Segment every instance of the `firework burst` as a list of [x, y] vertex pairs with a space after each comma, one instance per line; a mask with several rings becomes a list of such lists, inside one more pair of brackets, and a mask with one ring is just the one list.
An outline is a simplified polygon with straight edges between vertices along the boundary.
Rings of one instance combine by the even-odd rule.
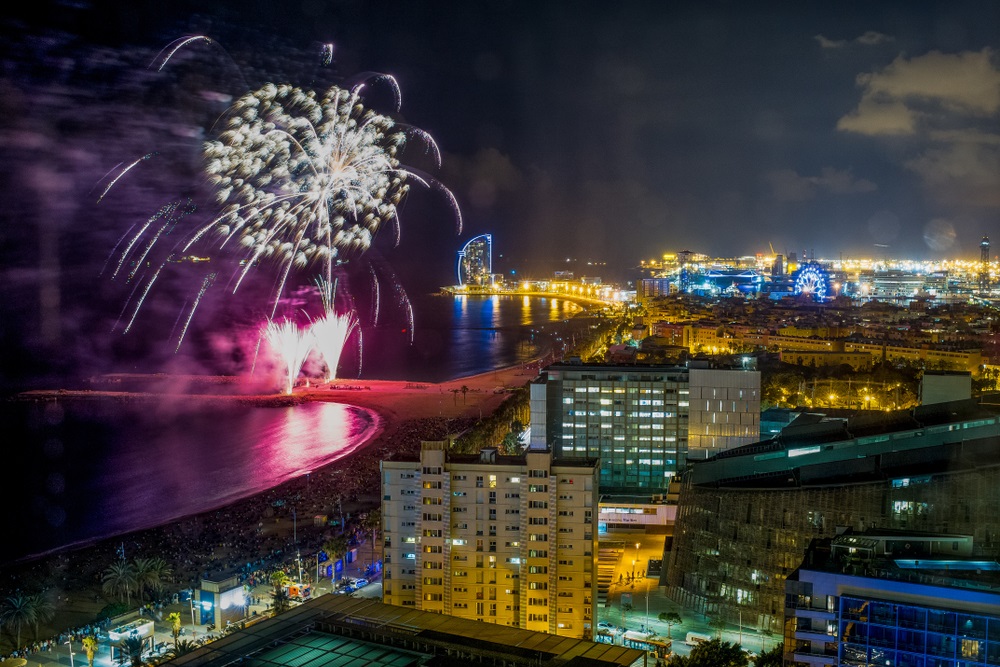
[[[370, 85], [390, 86], [397, 112], [402, 104], [397, 80], [386, 74], [366, 73], [355, 78], [357, 86], [331, 86], [322, 93], [285, 84], [266, 83], [239, 98], [216, 122], [203, 146], [204, 172], [213, 191], [213, 204], [199, 208], [213, 212], [175, 232], [175, 222], [195, 210], [175, 202], [129, 232], [117, 246], [111, 276], [139, 282], [125, 306], [132, 310], [123, 330], [128, 331], [166, 264], [212, 261], [212, 272], [202, 275], [200, 288], [182, 324], [176, 345], [182, 344], [196, 308], [223, 270], [230, 274], [226, 289], [235, 294], [251, 272], [266, 265], [278, 269], [268, 295], [272, 313], [261, 334], [287, 363], [289, 391], [309, 351], [299, 355], [307, 334], [288, 322], [276, 323], [275, 317], [294, 270], [321, 278], [329, 297], [335, 267], [367, 253], [381, 227], [392, 225], [397, 245], [400, 237], [400, 208], [413, 182], [440, 194], [452, 209], [459, 233], [463, 224], [455, 195], [432, 177], [401, 161], [404, 150], [420, 149], [440, 168], [440, 150], [430, 134], [367, 108], [362, 92]], [[340, 350], [359, 323], [353, 312], [337, 315], [331, 298], [324, 302], [323, 315], [309, 328], [322, 351], [331, 376], [335, 375]], [[173, 41], [155, 59], [150, 68], [161, 72], [182, 50], [198, 44], [219, 46], [206, 36], [192, 36]], [[151, 153], [109, 172], [97, 202], [103, 201], [125, 176], [157, 154]], [[325, 45], [322, 52], [324, 65], [332, 59], [333, 45]], [[167, 235], [178, 239], [154, 254], [154, 245], [164, 245]]]
[[[365, 108], [360, 98], [360, 86], [351, 91], [334, 86], [321, 95], [287, 85], [268, 84], [238, 99], [222, 122], [226, 126], [217, 139], [205, 143], [206, 169], [223, 212], [195, 232], [183, 251], [213, 232], [221, 249], [234, 244], [244, 256], [234, 293], [247, 273], [264, 261], [273, 261], [282, 267], [275, 301], [279, 300], [291, 268], [304, 269], [319, 263], [326, 281], [331, 279], [332, 267], [368, 251], [379, 228], [391, 221], [398, 226], [399, 205], [409, 188], [408, 179], [443, 190], [452, 205], [455, 198], [443, 187], [399, 163], [398, 155], [409, 137], [417, 137], [429, 146], [435, 157], [440, 153], [428, 134], [397, 125], [389, 118]], [[386, 78], [397, 91], [394, 79]]]

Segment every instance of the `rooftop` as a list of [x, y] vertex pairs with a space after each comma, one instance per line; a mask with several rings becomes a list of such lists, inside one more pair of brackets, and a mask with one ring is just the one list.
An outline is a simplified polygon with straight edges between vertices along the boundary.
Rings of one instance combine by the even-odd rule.
[[643, 651], [464, 619], [387, 604], [368, 599], [328, 595], [307, 602], [284, 613], [228, 635], [168, 664], [188, 667], [223, 667], [237, 663], [259, 667], [360, 667], [364, 665], [406, 667], [410, 665], [459, 666], [475, 662], [483, 664], [534, 665], [541, 667], [609, 667], [630, 665], [644, 656]]
[[[888, 581], [894, 581], [1000, 594], [1000, 564], [994, 559], [969, 556], [954, 556], [937, 553], [915, 546], [932, 541], [966, 540], [968, 536], [908, 531], [888, 531], [880, 530], [861, 533], [847, 533], [831, 539], [819, 539], [812, 542], [799, 569], [809, 571], [848, 575]], [[886, 549], [886, 540], [894, 540], [895, 546], [890, 543]]]

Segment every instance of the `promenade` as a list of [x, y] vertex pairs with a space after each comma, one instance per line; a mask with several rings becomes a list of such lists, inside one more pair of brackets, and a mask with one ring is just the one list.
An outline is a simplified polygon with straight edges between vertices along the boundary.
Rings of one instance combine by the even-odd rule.
[[[157, 610], [148, 610], [141, 615], [142, 619], [153, 622], [153, 651], [143, 653], [145, 662], [164, 656], [174, 643], [171, 625], [166, 621], [168, 614], [175, 612], [180, 614], [182, 624], [179, 639], [183, 641], [203, 642], [220, 636], [218, 630], [198, 621], [192, 600], [170, 603]], [[72, 641], [29, 655], [22, 667], [87, 667], [87, 657], [82, 644], [83, 636], [75, 636]], [[265, 617], [271, 606], [272, 587], [268, 584], [261, 584], [249, 590], [247, 599], [259, 599], [259, 603], [247, 605], [247, 621]], [[94, 658], [94, 667], [122, 667], [117, 646], [108, 640], [107, 631], [99, 633], [99, 648]], [[380, 579], [376, 579], [352, 594], [358, 597], [381, 599], [382, 585]], [[312, 587], [314, 596], [333, 594], [330, 579], [322, 579]], [[352, 566], [348, 566], [347, 576], [353, 578], [360, 576], [360, 571]]]

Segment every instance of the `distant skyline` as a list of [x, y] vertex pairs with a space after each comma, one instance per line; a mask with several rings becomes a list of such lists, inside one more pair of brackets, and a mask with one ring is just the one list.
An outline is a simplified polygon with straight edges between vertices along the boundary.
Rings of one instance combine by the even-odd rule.
[[[600, 262], [609, 277], [648, 258], [684, 249], [716, 256], [814, 252], [819, 257], [977, 258], [982, 235], [1000, 238], [1000, 2], [705, 3], [701, 2], [413, 2], [304, 0], [298, 3], [41, 0], [7, 9], [0, 21], [0, 172], [5, 202], [0, 212], [0, 277], [8, 287], [0, 343], [17, 350], [24, 342], [108, 329], [86, 318], [95, 309], [120, 309], [122, 286], [109, 287], [100, 270], [120, 237], [168, 201], [192, 199], [197, 216], [210, 214], [198, 149], [231, 99], [269, 80], [322, 89], [365, 72], [385, 72], [397, 78], [403, 96], [399, 120], [430, 131], [443, 151], [443, 167], [435, 175], [456, 194], [466, 225], [459, 236], [442, 197], [415, 187], [402, 210], [398, 247], [391, 233], [382, 233], [370, 258], [414, 291], [452, 282], [456, 251], [478, 233], [492, 233], [497, 266], [548, 267], [561, 258]], [[194, 45], [162, 72], [148, 66], [174, 38], [204, 34], [214, 43]], [[107, 173], [149, 154], [118, 196], [95, 203]], [[370, 104], [391, 111], [388, 93], [372, 87]]]

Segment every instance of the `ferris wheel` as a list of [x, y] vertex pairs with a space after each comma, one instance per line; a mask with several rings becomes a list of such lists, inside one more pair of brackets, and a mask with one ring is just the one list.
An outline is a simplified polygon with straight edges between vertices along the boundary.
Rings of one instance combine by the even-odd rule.
[[810, 296], [817, 301], [821, 301], [826, 298], [828, 290], [827, 284], [828, 284], [827, 276], [822, 267], [817, 264], [810, 263], [803, 266], [796, 274], [794, 285], [794, 294]]

